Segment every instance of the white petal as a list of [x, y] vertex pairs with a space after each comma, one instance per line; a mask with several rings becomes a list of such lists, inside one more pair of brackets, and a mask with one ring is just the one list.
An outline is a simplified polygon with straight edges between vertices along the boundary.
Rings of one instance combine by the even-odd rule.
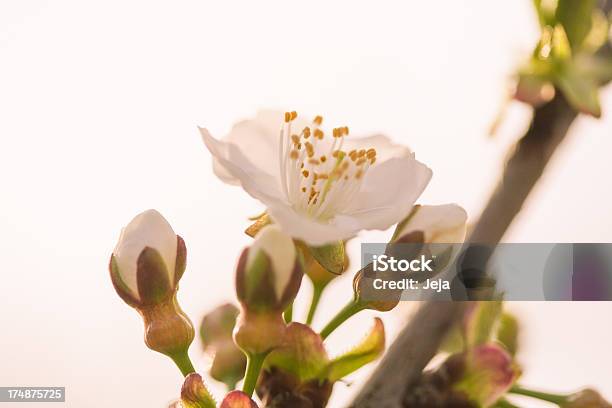
[[431, 179], [433, 171], [410, 155], [402, 158], [392, 158], [380, 164], [375, 165], [366, 173], [362, 187], [355, 200], [342, 212], [341, 216], [355, 219], [360, 225], [362, 229], [375, 229], [384, 230], [397, 223], [406, 216]]
[[359, 231], [359, 224], [356, 223], [344, 222], [340, 225], [333, 220], [329, 223], [323, 223], [299, 213], [289, 206], [280, 204], [276, 204], [268, 207], [268, 213], [285, 233], [295, 238], [303, 240], [310, 245], [317, 246], [353, 237]]
[[407, 147], [393, 143], [387, 136], [380, 134], [376, 134], [365, 137], [356, 137], [350, 136], [345, 138], [343, 150], [347, 151], [373, 148], [376, 149], [377, 155], [377, 162], [381, 163], [392, 158], [399, 158], [413, 156], [412, 151]]
[[177, 249], [177, 236], [168, 222], [158, 211], [151, 209], [136, 216], [127, 226], [123, 228], [118, 242], [113, 252], [115, 257], [120, 275], [124, 282], [137, 298], [138, 297], [137, 274], [137, 259], [145, 247], [153, 248], [159, 251], [168, 271], [170, 282], [173, 282], [174, 278]]
[[[222, 143], [230, 143], [237, 147], [253, 166], [261, 171], [279, 179], [279, 133], [284, 121], [284, 113], [270, 110], [260, 110], [254, 118], [241, 121], [234, 125], [228, 135], [222, 139]], [[216, 175], [228, 184], [240, 185], [240, 179], [216, 159], [212, 163]], [[306, 125], [305, 121], [298, 117], [292, 124], [295, 133], [299, 133]]]
[[277, 299], [281, 298], [286, 287], [289, 282], [295, 266], [296, 254], [296, 250], [292, 239], [283, 233], [279, 227], [275, 225], [270, 225], [259, 231], [255, 238], [254, 243], [250, 246], [246, 267], [248, 270], [259, 252], [262, 251], [267, 255], [271, 262], [275, 277], [274, 285]]
[[[216, 163], [215, 171], [218, 177], [231, 184], [237, 183], [243, 187], [250, 195], [266, 204], [280, 200], [285, 200], [277, 177], [264, 171], [251, 162], [241, 147], [229, 142], [220, 141], [212, 137], [206, 129], [199, 128], [201, 134], [204, 142], [213, 156]], [[274, 160], [274, 157], [268, 157], [269, 160]], [[263, 154], [261, 151], [256, 154]], [[275, 174], [278, 175], [278, 169]]]
[[429, 243], [460, 243], [464, 240], [466, 231], [467, 213], [463, 208], [455, 204], [447, 204], [443, 205], [423, 205], [418, 207], [415, 212], [402, 228], [396, 236], [400, 237], [414, 231], [423, 231], [425, 234], [425, 240]]

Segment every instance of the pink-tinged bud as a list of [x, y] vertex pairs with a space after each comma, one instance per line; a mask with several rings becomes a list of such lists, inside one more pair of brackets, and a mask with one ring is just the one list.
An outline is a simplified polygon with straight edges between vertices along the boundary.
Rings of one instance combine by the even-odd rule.
[[219, 408], [258, 408], [257, 404], [246, 394], [244, 392], [236, 390], [228, 393], [222, 402]]
[[155, 210], [148, 210], [136, 216], [122, 231], [118, 242], [112, 254], [109, 267], [112, 282], [117, 292], [122, 299], [131, 306], [137, 308], [155, 305], [166, 301], [175, 294], [178, 283], [185, 269], [186, 263], [186, 252], [184, 240], [174, 233], [172, 228], [161, 214]]
[[183, 240], [175, 234], [171, 227], [159, 212], [151, 209], [138, 215], [123, 229], [110, 261], [110, 274], [114, 287], [121, 298], [140, 313], [143, 318], [145, 326], [145, 342], [149, 348], [169, 356], [174, 359], [183, 359], [194, 337], [193, 326], [176, 301], [178, 283], [185, 269], [186, 263], [186, 248]]
[[325, 407], [332, 391], [334, 383], [378, 358], [384, 352], [385, 338], [384, 327], [382, 321], [376, 317], [373, 327], [365, 337], [354, 347], [334, 358], [329, 358], [320, 335], [304, 324], [293, 322], [288, 325], [284, 344], [269, 354], [265, 361], [264, 368], [257, 390], [265, 406], [318, 407]]
[[514, 98], [520, 101], [536, 107], [540, 106], [549, 101], [555, 96], [555, 89], [552, 83], [544, 77], [540, 77], [535, 75], [523, 74], [518, 79], [514, 96]]
[[201, 376], [196, 373], [190, 373], [185, 379], [181, 391], [181, 401], [183, 408], [215, 408], [216, 404], [214, 399], [204, 384]]
[[233, 389], [236, 383], [243, 378], [246, 365], [246, 359], [244, 354], [236, 345], [233, 340], [233, 332], [239, 312], [238, 308], [231, 304], [225, 304], [216, 308], [208, 314], [204, 316], [200, 329], [200, 334], [204, 347], [205, 351], [213, 355], [213, 361], [210, 370], [211, 377], [226, 384], [229, 389]]
[[[461, 377], [453, 386], [454, 390], [465, 393], [469, 399], [485, 407], [491, 406], [505, 394], [511, 387], [519, 376], [520, 372], [512, 360], [511, 356], [503, 349], [497, 345], [485, 344], [476, 347], [460, 355], [449, 358], [463, 360]], [[450, 361], [449, 366], [454, 365]]]
[[456, 204], [448, 204], [444, 205], [415, 205], [410, 213], [403, 221], [399, 223], [394, 234], [393, 241], [400, 243], [403, 237], [417, 231], [421, 231], [424, 235], [424, 243], [431, 244], [445, 244], [462, 243], [465, 237], [466, 231], [467, 214], [465, 210]]
[[243, 307], [254, 313], [273, 311], [282, 312], [294, 299], [299, 289], [303, 273], [301, 263], [292, 239], [283, 233], [277, 225], [271, 225], [265, 227], [258, 232], [252, 245], [243, 251], [238, 264], [236, 278], [236, 286], [237, 296]]
[[596, 391], [592, 389], [585, 389], [568, 396], [568, 397], [566, 402], [560, 405], [561, 408], [612, 408], [612, 404], [608, 402]]
[[236, 292], [242, 308], [234, 333], [234, 338], [237, 345], [248, 354], [259, 354], [266, 353], [282, 344], [286, 328], [282, 315], [283, 311], [289, 306], [296, 296], [300, 286], [303, 274], [302, 264], [292, 239], [286, 235], [274, 224], [263, 228], [257, 233], [253, 245], [243, 251], [238, 263], [236, 277]]

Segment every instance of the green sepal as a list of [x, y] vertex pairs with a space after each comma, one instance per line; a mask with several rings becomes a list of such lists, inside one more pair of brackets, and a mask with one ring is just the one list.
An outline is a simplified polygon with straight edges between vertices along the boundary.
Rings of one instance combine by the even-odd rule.
[[285, 373], [289, 373], [301, 383], [320, 378], [320, 374], [326, 370], [330, 361], [324, 346], [322, 338], [308, 326], [297, 322], [292, 322], [287, 327], [285, 341], [283, 346], [270, 353], [266, 359], [264, 369], [270, 370], [273, 367]]
[[375, 323], [371, 330], [361, 342], [349, 351], [333, 359], [329, 364], [324, 373], [323, 378], [328, 380], [332, 383], [348, 375], [378, 358], [383, 353], [385, 346], [385, 333], [384, 326], [380, 318], [375, 318]]
[[514, 356], [518, 349], [518, 343], [519, 323], [515, 316], [506, 312], [501, 315], [497, 329], [496, 336], [496, 340], [507, 350], [510, 355]]
[[216, 408], [216, 402], [204, 384], [201, 376], [196, 373], [191, 373], [186, 377], [181, 390], [181, 401], [184, 408]]
[[582, 74], [574, 63], [564, 64], [564, 66], [556, 76], [555, 81], [557, 85], [561, 90], [571, 106], [580, 112], [591, 115], [597, 118], [601, 117], [601, 108], [598, 93], [598, 86], [597, 81]]
[[493, 331], [502, 311], [503, 303], [499, 300], [495, 301], [479, 301], [470, 306], [470, 308], [466, 313], [464, 327], [464, 335], [466, 346], [469, 348], [484, 344], [490, 341], [493, 335]]
[[345, 248], [344, 241], [336, 241], [338, 242], [317, 247], [309, 246], [309, 250], [313, 258], [324, 268], [328, 271], [336, 275], [339, 275], [343, 273], [345, 265]]
[[133, 307], [138, 307], [140, 304], [138, 297], [138, 295], [133, 293], [124, 281], [121, 276], [116, 258], [113, 254], [111, 256], [109, 264], [109, 269], [112, 283], [116, 291], [121, 298], [129, 305]]
[[578, 50], [591, 30], [593, 18], [593, 14], [596, 4], [596, 0], [558, 0], [555, 16], [556, 21], [563, 26], [572, 49]]
[[140, 254], [137, 261], [137, 284], [140, 301], [143, 305], [153, 305], [158, 304], [172, 296], [173, 292], [173, 286], [169, 279], [169, 273], [166, 264], [158, 250], [150, 247], [145, 247]]

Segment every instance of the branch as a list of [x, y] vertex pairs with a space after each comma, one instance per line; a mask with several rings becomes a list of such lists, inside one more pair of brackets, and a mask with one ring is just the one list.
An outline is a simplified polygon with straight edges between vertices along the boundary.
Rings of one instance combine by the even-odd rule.
[[[571, 108], [561, 92], [557, 91], [555, 96], [552, 100], [536, 109], [529, 128], [517, 144], [506, 165], [502, 176], [467, 242], [495, 244], [500, 242], [508, 228], [521, 210], [530, 193], [540, 178], [554, 153], [566, 136], [570, 127], [577, 116], [577, 112]], [[405, 327], [391, 346], [375, 371], [351, 404], [350, 408], [401, 408], [405, 397], [421, 375], [424, 368], [436, 353], [440, 344], [450, 329], [463, 314], [464, 302], [441, 302], [429, 301], [422, 305], [415, 316]], [[612, 57], [611, 43], [609, 41], [599, 52], [599, 56]], [[605, 14], [611, 13], [612, 1], [602, 0], [600, 5]], [[482, 272], [486, 269], [482, 264]]]
[[[541, 176], [552, 155], [566, 135], [577, 114], [568, 104], [560, 92], [549, 102], [535, 110], [531, 125], [516, 147], [504, 170], [502, 178], [486, 206], [468, 242], [474, 242], [494, 244], [499, 242], [512, 221], [520, 211], [527, 197]], [[351, 408], [400, 408], [405, 394], [418, 379], [426, 365], [437, 352], [439, 346], [450, 328], [462, 315], [464, 302], [455, 302], [428, 301], [421, 306], [415, 316], [400, 333], [371, 377], [351, 404]]]

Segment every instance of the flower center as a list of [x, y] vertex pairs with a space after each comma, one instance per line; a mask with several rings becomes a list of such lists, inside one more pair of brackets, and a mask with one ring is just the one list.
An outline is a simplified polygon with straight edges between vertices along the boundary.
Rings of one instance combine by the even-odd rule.
[[321, 128], [323, 118], [319, 116], [315, 117], [311, 125], [295, 131], [294, 121], [297, 117], [297, 112], [286, 112], [280, 134], [279, 153], [281, 186], [288, 200], [294, 209], [320, 220], [327, 221], [349, 204], [360, 190], [364, 175], [376, 160], [376, 149], [366, 149], [346, 151], [342, 150], [344, 139], [349, 133], [348, 127], [333, 128], [331, 143]]

